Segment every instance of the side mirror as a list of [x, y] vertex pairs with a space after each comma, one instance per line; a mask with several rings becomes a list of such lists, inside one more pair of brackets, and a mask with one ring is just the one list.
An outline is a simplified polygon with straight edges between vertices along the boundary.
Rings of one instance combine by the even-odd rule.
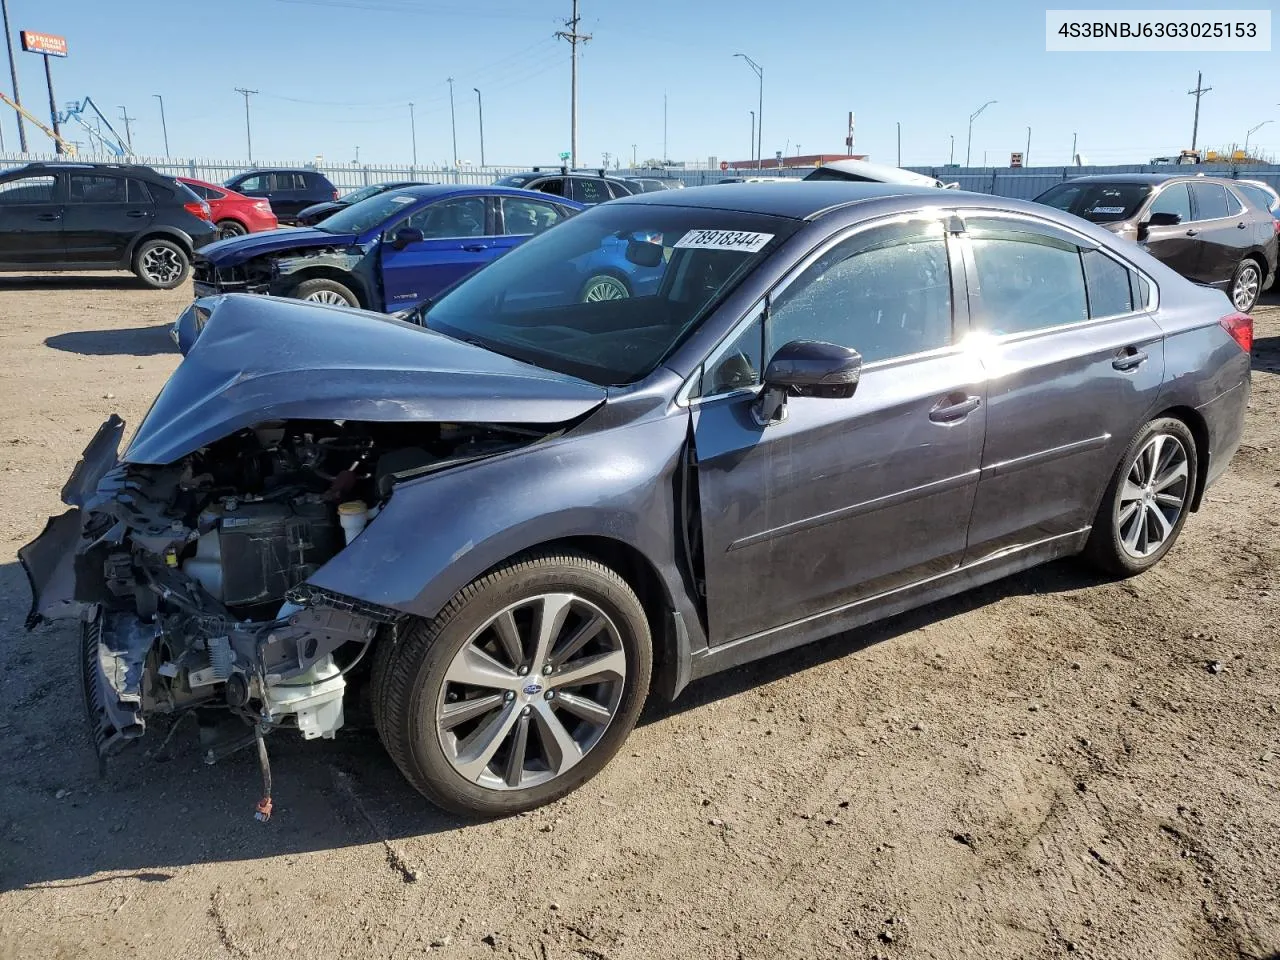
[[754, 419], [762, 426], [786, 419], [786, 400], [789, 395], [833, 399], [853, 397], [860, 378], [863, 357], [851, 348], [819, 341], [797, 340], [783, 345], [773, 356], [765, 369], [763, 390], [753, 406]]
[[1147, 226], [1176, 226], [1182, 222], [1181, 215], [1171, 212], [1157, 212], [1151, 214], [1144, 223]]
[[394, 249], [403, 250], [409, 245], [413, 243], [421, 242], [425, 239], [422, 230], [415, 228], [400, 228], [395, 234], [391, 244]]
[[625, 257], [629, 262], [638, 266], [650, 268], [656, 267], [662, 263], [664, 249], [662, 245], [633, 239], [627, 242]]

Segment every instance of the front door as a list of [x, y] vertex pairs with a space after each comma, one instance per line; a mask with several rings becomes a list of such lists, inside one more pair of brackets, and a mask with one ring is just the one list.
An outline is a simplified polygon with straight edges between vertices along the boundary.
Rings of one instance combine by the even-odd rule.
[[120, 263], [127, 255], [130, 243], [155, 217], [155, 206], [146, 184], [135, 179], [89, 172], [71, 171], [68, 178], [69, 192], [64, 217], [64, 239], [68, 260], [83, 263]]
[[1193, 277], [1197, 275], [1200, 257], [1200, 245], [1193, 219], [1189, 190], [1186, 182], [1176, 182], [1163, 187], [1152, 201], [1144, 217], [1157, 213], [1173, 214], [1178, 217], [1178, 224], [1147, 227], [1147, 237], [1139, 242], [1150, 254], [1184, 277]]
[[[386, 231], [380, 248], [384, 309], [388, 311], [401, 310], [418, 305], [492, 261], [502, 250], [494, 223], [495, 217], [484, 197], [471, 196], [441, 200], [428, 205]], [[391, 242], [397, 231], [406, 228], [421, 229], [424, 239], [398, 249]]]
[[11, 176], [0, 181], [0, 263], [16, 266], [36, 266], [54, 264], [64, 260], [63, 223], [65, 186], [53, 174]]
[[[962, 279], [953, 286], [948, 244], [939, 221], [929, 219], [859, 230], [823, 251], [776, 295], [767, 319], [759, 314], [706, 361], [692, 415], [711, 642], [725, 643], [864, 599], [955, 568], [963, 556], [984, 437], [983, 372], [977, 360], [957, 347], [966, 325]], [[862, 352], [866, 366], [854, 397], [846, 399], [789, 398], [786, 419], [761, 427], [751, 412], [764, 359], [784, 343], [799, 339], [835, 342]]]
[[983, 344], [975, 349], [987, 370], [987, 434], [982, 460], [982, 475], [973, 512], [966, 563], [1052, 538], [1073, 536], [1090, 524], [1104, 488], [1129, 442], [1152, 410], [1163, 379], [1164, 358], [1162, 332], [1146, 310], [1136, 272], [1088, 242], [1033, 219], [966, 218], [972, 323]]

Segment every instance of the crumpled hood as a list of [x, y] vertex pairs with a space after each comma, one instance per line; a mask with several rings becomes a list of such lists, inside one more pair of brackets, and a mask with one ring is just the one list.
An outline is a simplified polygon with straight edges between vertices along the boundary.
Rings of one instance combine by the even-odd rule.
[[586, 414], [606, 398], [605, 388], [521, 362], [384, 315], [256, 295], [234, 294], [212, 300], [213, 310], [189, 353], [162, 389], [121, 459], [136, 464], [167, 464], [240, 429], [274, 419], [341, 419], [385, 422], [561, 423]]
[[313, 228], [285, 228], [224, 239], [200, 248], [198, 255], [208, 260], [218, 267], [225, 267], [242, 263], [260, 255], [290, 250], [302, 250], [333, 246], [343, 247], [356, 243], [356, 234], [333, 234]]

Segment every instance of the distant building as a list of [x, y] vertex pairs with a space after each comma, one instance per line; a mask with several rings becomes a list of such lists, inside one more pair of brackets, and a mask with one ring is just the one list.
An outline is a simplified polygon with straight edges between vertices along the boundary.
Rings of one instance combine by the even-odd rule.
[[[843, 154], [818, 154], [783, 157], [780, 161], [776, 156], [763, 158], [761, 166], [765, 169], [769, 169], [819, 166], [829, 162], [852, 159], [863, 160], [869, 160], [869, 155]], [[756, 169], [756, 160], [751, 160], [728, 161], [728, 169], [739, 170]]]

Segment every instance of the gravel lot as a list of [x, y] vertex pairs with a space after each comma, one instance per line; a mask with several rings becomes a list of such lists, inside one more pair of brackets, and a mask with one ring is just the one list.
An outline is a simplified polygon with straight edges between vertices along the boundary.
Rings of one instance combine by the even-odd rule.
[[1106, 584], [1062, 562], [883, 624], [695, 684], [676, 705], [653, 704], [627, 746], [601, 776], [570, 798], [526, 816], [476, 825], [438, 814], [405, 785], [371, 733], [343, 733], [333, 744], [274, 739], [275, 818], [265, 827], [252, 819], [258, 784], [251, 756], [205, 767], [189, 729], [175, 736], [167, 763], [136, 751], [98, 780], [74, 677], [73, 632], [63, 625], [21, 629], [29, 597], [14, 553], [59, 509], [58, 491], [87, 440], [112, 410], [135, 425], [177, 360], [165, 333], [191, 292], [147, 293], [125, 277], [0, 278], [0, 911], [0, 957], [244, 958], [248, 957], [637, 958], [959, 957], [1280, 958], [1280, 648], [1280, 468], [1280, 298], [1257, 310], [1254, 392], [1245, 446], [1166, 562], [1141, 579]]

